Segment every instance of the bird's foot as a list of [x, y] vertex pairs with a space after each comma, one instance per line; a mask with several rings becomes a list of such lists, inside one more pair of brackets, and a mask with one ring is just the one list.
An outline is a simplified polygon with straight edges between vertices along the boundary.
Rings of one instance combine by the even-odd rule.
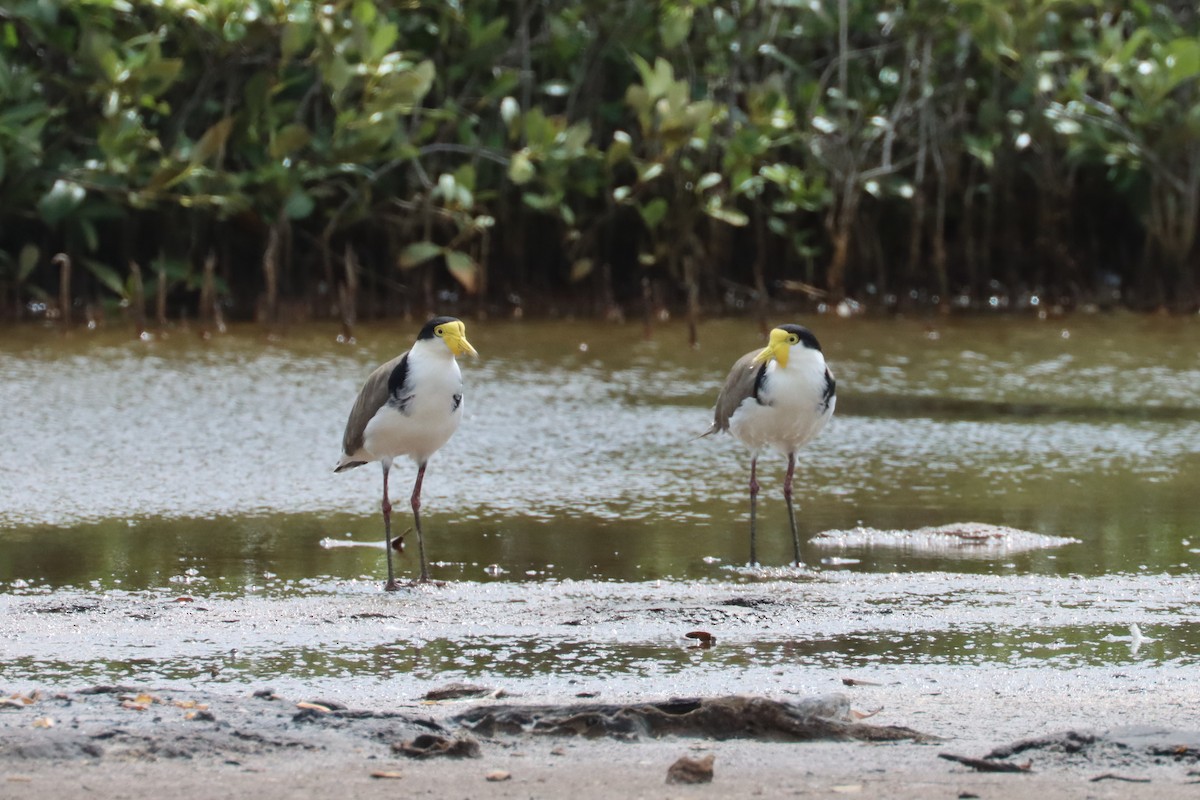
[[399, 583], [393, 579], [389, 579], [389, 580], [385, 582], [384, 589], [385, 591], [390, 592], [398, 591], [401, 587]]
[[409, 586], [413, 587], [424, 586], [431, 586], [440, 588], [447, 585], [446, 581], [432, 579], [428, 576], [422, 576], [418, 578], [410, 581]]

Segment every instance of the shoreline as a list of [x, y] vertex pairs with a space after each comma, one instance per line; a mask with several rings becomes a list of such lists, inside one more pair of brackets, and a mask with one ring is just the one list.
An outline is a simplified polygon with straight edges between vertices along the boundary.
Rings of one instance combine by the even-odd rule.
[[[809, 580], [615, 583], [595, 582], [452, 584], [389, 595], [355, 581], [292, 597], [182, 597], [169, 591], [36, 593], [0, 596], [0, 697], [42, 692], [34, 704], [0, 706], [0, 795], [17, 800], [58, 795], [176, 798], [256, 796], [260, 800], [349, 793], [358, 798], [431, 791], [446, 797], [683, 797], [716, 792], [722, 797], [794, 796], [1053, 798], [1186, 796], [1200, 776], [1200, 702], [1189, 622], [1196, 614], [1194, 577], [1165, 575], [1082, 578], [924, 574], [844, 574]], [[414, 760], [394, 752], [391, 744], [423, 732], [460, 733], [455, 718], [470, 709], [518, 705], [637, 704], [686, 697], [758, 696], [786, 705], [840, 693], [868, 725], [909, 728], [938, 739], [925, 742], [770, 742], [768, 737], [603, 736], [479, 733], [480, 758]], [[1005, 760], [1032, 764], [1030, 774], [989, 774], [938, 758], [943, 752], [974, 759], [1021, 740], [1045, 738], [1048, 743]], [[700, 786], [667, 785], [666, 771], [680, 756], [715, 756], [713, 782]], [[489, 697], [423, 701], [430, 691], [463, 681], [483, 686]], [[1052, 742], [1064, 731], [1111, 733], [1073, 752]], [[1145, 645], [1117, 635], [1133, 620], [1142, 625]], [[698, 630], [715, 637], [706, 649], [684, 634]], [[127, 685], [83, 694], [98, 681]]]

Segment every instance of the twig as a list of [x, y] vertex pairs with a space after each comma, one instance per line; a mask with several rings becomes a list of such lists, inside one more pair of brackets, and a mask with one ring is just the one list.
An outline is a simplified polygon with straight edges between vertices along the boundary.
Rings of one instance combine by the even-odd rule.
[[957, 762], [983, 772], [1023, 773], [1027, 773], [1032, 771], [1029, 763], [1021, 765], [1004, 762], [998, 762], [946, 753], [939, 753], [939, 758]]
[[1104, 780], [1112, 780], [1135, 783], [1150, 783], [1152, 779], [1146, 778], [1140, 778], [1124, 776], [1113, 773], [1105, 773], [1100, 775], [1090, 778], [1090, 782], [1098, 782]]

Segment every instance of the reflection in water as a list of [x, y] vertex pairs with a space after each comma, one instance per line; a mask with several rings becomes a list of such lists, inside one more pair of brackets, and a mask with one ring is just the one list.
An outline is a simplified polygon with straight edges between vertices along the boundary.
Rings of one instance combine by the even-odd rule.
[[[133, 342], [112, 332], [61, 339], [38, 329], [7, 329], [0, 345], [0, 423], [7, 447], [0, 450], [0, 590], [16, 581], [59, 586], [185, 587], [194, 592], [284, 592], [312, 577], [378, 576], [383, 554], [372, 548], [321, 548], [321, 539], [379, 541], [376, 470], [333, 476], [341, 425], [362, 373], [411, 339], [410, 327], [363, 329], [356, 350], [335, 344], [333, 330], [309, 329], [266, 344], [253, 329], [205, 343], [181, 333], [159, 342]], [[812, 320], [839, 377], [839, 411], [829, 429], [805, 452], [797, 483], [801, 529], [901, 528], [974, 520], [1081, 539], [1084, 545], [975, 563], [948, 561], [932, 554], [867, 549], [849, 552], [842, 568], [868, 572], [942, 570], [1052, 574], [1196, 570], [1200, 536], [1194, 525], [1194, 475], [1200, 466], [1200, 364], [1195, 356], [1196, 321], [1116, 316], [1047, 321], [999, 319], [916, 321]], [[464, 366], [467, 414], [460, 433], [431, 463], [424, 506], [440, 579], [528, 581], [550, 577], [619, 580], [729, 576], [721, 567], [745, 562], [744, 455], [730, 439], [698, 441], [726, 363], [759, 343], [754, 324], [722, 320], [706, 324], [699, 352], [682, 347], [683, 331], [666, 326], [652, 342], [641, 341], [640, 328], [568, 323], [476, 323], [481, 358]], [[789, 545], [778, 470], [763, 469], [761, 557], [767, 564], [787, 562]], [[394, 495], [407, 498], [405, 470], [396, 469]], [[464, 478], [453, 484], [443, 478], [451, 466]]]
[[704, 648], [673, 642], [618, 644], [515, 637], [443, 638], [351, 646], [323, 645], [276, 649], [258, 648], [175, 658], [94, 659], [81, 668], [80, 662], [25, 658], [6, 661], [6, 678], [12, 681], [40, 681], [71, 678], [88, 682], [124, 682], [146, 685], [207, 683], [211, 685], [297, 681], [302, 683], [329, 676], [414, 684], [424, 681], [515, 681], [546, 676], [558, 683], [597, 684], [610, 680], [747, 669], [769, 670], [801, 663], [810, 669], [857, 670], [913, 664], [977, 666], [999, 663], [1010, 667], [1049, 666], [1067, 670], [1086, 666], [1153, 665], [1196, 666], [1200, 637], [1191, 625], [1165, 629], [1173, 644], [1168, 650], [1144, 643], [1144, 653], [1106, 635], [1106, 628], [1036, 629], [951, 629], [934, 634], [861, 632], [828, 639], [763, 639], [750, 644]]

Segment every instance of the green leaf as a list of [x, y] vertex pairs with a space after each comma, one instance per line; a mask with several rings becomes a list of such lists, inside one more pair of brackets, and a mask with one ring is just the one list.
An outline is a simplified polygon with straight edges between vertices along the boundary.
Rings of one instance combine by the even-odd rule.
[[507, 28], [508, 20], [507, 15], [502, 15], [480, 28], [471, 30], [469, 34], [471, 50], [476, 50], [486, 45], [499, 40]]
[[1166, 63], [1168, 70], [1167, 92], [1172, 90], [1185, 80], [1196, 78], [1200, 73], [1200, 39], [1190, 38], [1179, 38], [1167, 44], [1167, 52]]
[[146, 189], [153, 190], [163, 189], [171, 186], [188, 177], [196, 168], [195, 164], [184, 164], [176, 162], [169, 162], [160, 166], [150, 177], [146, 185]]
[[280, 41], [282, 57], [284, 61], [290, 60], [307, 47], [312, 37], [313, 27], [310, 23], [293, 21], [287, 23], [283, 28]]
[[[372, 96], [368, 112], [394, 113], [396, 110], [407, 111], [419, 104], [431, 89], [436, 72], [432, 62], [426, 60], [409, 69], [401, 71], [388, 71], [380, 77], [377, 90]], [[390, 70], [392, 67], [380, 68]]]
[[352, 9], [352, 17], [355, 22], [365, 25], [369, 25], [374, 22], [377, 16], [377, 9], [373, 0], [356, 0]]
[[84, 238], [86, 248], [88, 252], [95, 253], [99, 248], [99, 233], [94, 223], [88, 219], [84, 218], [79, 220], [79, 228]]
[[157, 97], [166, 91], [175, 81], [182, 72], [184, 65], [183, 59], [172, 59], [174, 58], [155, 61], [145, 65], [139, 73], [142, 91], [152, 97]]
[[536, 172], [530, 158], [528, 148], [525, 148], [513, 154], [509, 166], [509, 177], [512, 182], [517, 185], [522, 185], [532, 180]]
[[390, 52], [399, 37], [398, 27], [393, 23], [387, 23], [376, 28], [371, 37], [369, 49], [369, 60], [378, 61]]
[[283, 127], [274, 136], [271, 141], [269, 150], [273, 159], [280, 160], [296, 152], [308, 144], [313, 136], [305, 124], [293, 123]]
[[736, 227], [742, 227], [748, 224], [749, 220], [746, 214], [736, 209], [727, 207], [722, 204], [719, 197], [712, 197], [704, 209], [706, 214], [714, 218]]
[[639, 179], [644, 182], [652, 181], [661, 175], [665, 169], [662, 163], [655, 162], [647, 165], [638, 165]]
[[410, 244], [400, 253], [398, 264], [400, 269], [405, 270], [413, 268], [438, 256], [442, 255], [444, 248], [431, 242], [425, 241]]
[[679, 4], [666, 6], [659, 22], [659, 34], [665, 48], [670, 49], [677, 46], [686, 40], [691, 31], [693, 15], [693, 7], [689, 4]]
[[36, 244], [28, 243], [22, 247], [18, 257], [18, 271], [17, 278], [18, 282], [23, 282], [37, 265], [40, 259], [40, 250]]
[[640, 207], [639, 211], [647, 227], [653, 231], [665, 217], [669, 207], [667, 201], [662, 198], [655, 198], [645, 205]]
[[116, 270], [110, 266], [94, 259], [84, 259], [83, 264], [92, 275], [115, 294], [122, 298], [127, 298], [127, 288], [125, 282]]
[[594, 266], [593, 260], [589, 258], [583, 258], [575, 261], [572, 265], [569, 280], [574, 283], [582, 280], [592, 273]]
[[718, 173], [714, 172], [710, 172], [702, 176], [696, 184], [696, 188], [697, 192], [703, 192], [720, 184], [722, 180], [722, 176]]
[[76, 210], [86, 197], [86, 190], [78, 184], [64, 179], [59, 179], [45, 195], [38, 201], [38, 208], [43, 220], [50, 226], [56, 225]]
[[616, 131], [613, 136], [613, 139], [606, 156], [606, 163], [610, 166], [621, 162], [627, 159], [630, 155], [632, 151], [632, 140], [630, 136], [623, 131]]
[[459, 251], [447, 251], [444, 253], [447, 267], [451, 274], [463, 287], [469, 293], [475, 293], [478, 275], [478, 267], [470, 256]]
[[192, 163], [200, 163], [207, 160], [223, 148], [232, 130], [234, 122], [233, 117], [225, 117], [207, 129], [194, 146], [191, 156]]
[[284, 210], [286, 215], [289, 219], [303, 219], [311, 215], [315, 207], [315, 202], [309, 194], [300, 189], [295, 189], [288, 197], [286, 201]]
[[525, 193], [522, 197], [523, 202], [530, 207], [539, 211], [548, 212], [557, 210], [559, 203], [557, 198], [551, 195], [546, 195], [531, 193]]

